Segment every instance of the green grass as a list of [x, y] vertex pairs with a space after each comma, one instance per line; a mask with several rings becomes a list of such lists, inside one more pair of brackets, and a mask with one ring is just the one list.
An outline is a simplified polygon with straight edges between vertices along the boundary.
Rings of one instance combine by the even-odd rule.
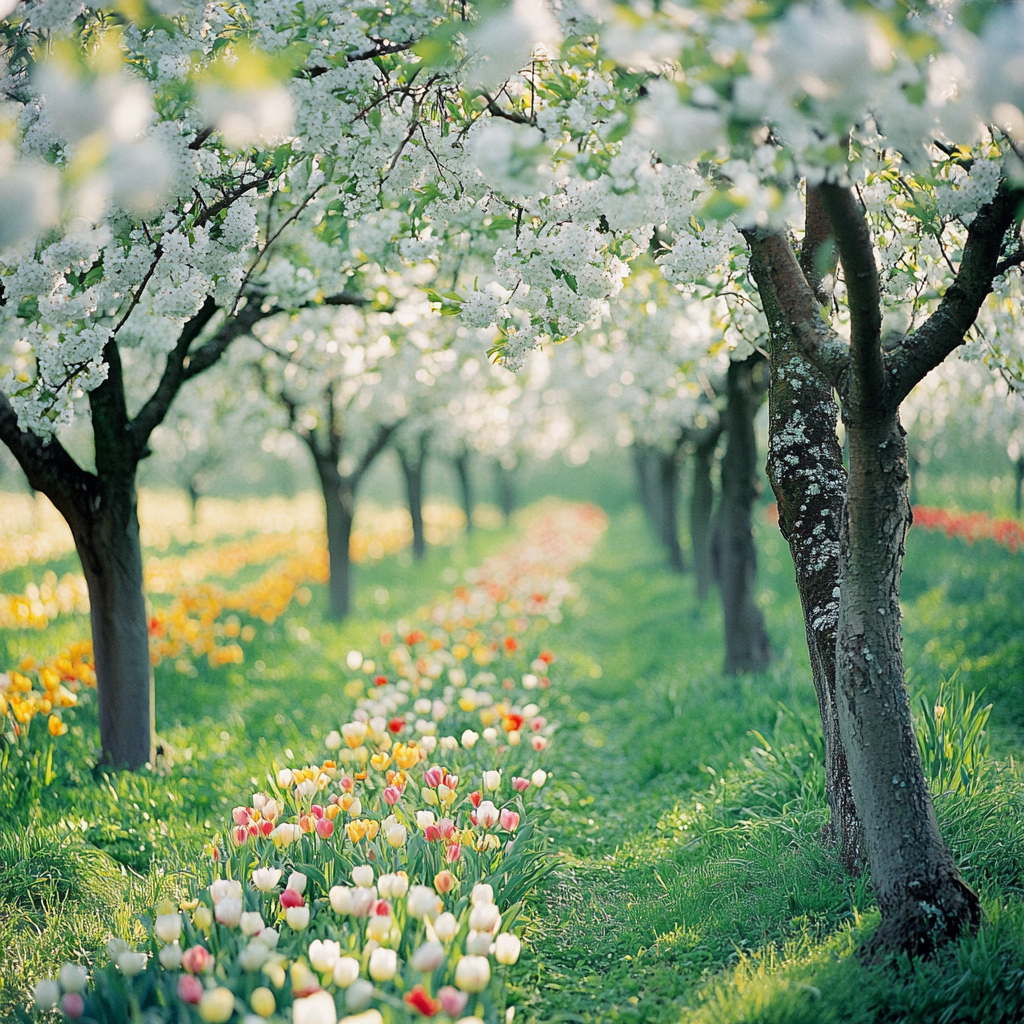
[[[571, 671], [560, 706], [547, 832], [559, 865], [528, 913], [527, 953], [510, 975], [520, 1021], [661, 1022], [942, 1021], [1010, 1022], [1024, 1017], [1024, 781], [1012, 760], [1024, 735], [1024, 613], [1019, 598], [1022, 558], [985, 543], [971, 548], [919, 530], [910, 534], [904, 589], [907, 663], [913, 688], [933, 697], [941, 678], [959, 668], [968, 689], [987, 688], [995, 761], [978, 793], [941, 798], [938, 816], [967, 877], [984, 897], [987, 921], [981, 932], [927, 964], [900, 962], [885, 970], [862, 967], [853, 952], [876, 921], [869, 882], [847, 878], [819, 839], [825, 818], [814, 700], [788, 551], [772, 527], [760, 527], [759, 601], [765, 609], [776, 657], [770, 672], [738, 680], [721, 676], [721, 614], [715, 597], [698, 604], [691, 577], [669, 574], [638, 511], [615, 496], [611, 526], [593, 561], [575, 573], [582, 595], [546, 641]], [[184, 676], [168, 664], [158, 669], [158, 728], [175, 761], [166, 771], [96, 778], [84, 766], [94, 740], [86, 713], [57, 763], [60, 781], [44, 799], [37, 826], [23, 836], [0, 830], [0, 948], [11, 950], [0, 969], [0, 1009], [21, 997], [27, 981], [67, 958], [89, 957], [110, 934], [132, 935], [132, 915], [150, 906], [158, 890], [173, 889], [201, 855], [204, 837], [221, 826], [232, 804], [254, 787], [273, 758], [311, 756], [349, 707], [336, 686], [344, 654], [446, 587], [445, 571], [476, 564], [514, 534], [498, 530], [431, 554], [422, 566], [395, 557], [362, 569], [357, 612], [343, 627], [324, 623], [324, 592], [259, 635], [241, 666]], [[10, 654], [18, 646], [66, 635], [3, 636]], [[373, 598], [377, 587], [389, 590], [385, 608]], [[59, 850], [50, 865], [38, 853]]]

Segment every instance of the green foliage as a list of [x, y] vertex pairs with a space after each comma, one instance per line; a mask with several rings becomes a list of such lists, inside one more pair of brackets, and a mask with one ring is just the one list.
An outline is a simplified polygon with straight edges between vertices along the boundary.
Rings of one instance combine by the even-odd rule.
[[965, 694], [963, 685], [954, 673], [953, 679], [942, 681], [934, 702], [925, 697], [920, 698], [921, 715], [914, 719], [925, 772], [934, 790], [940, 794], [963, 792], [969, 795], [977, 791], [982, 783], [988, 762], [989, 742], [986, 726], [992, 707], [991, 703], [981, 708], [977, 694]]

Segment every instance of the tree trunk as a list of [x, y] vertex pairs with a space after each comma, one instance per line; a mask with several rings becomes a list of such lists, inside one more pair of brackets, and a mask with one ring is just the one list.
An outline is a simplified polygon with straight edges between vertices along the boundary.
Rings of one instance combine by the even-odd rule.
[[1021, 518], [1024, 511], [1024, 456], [1020, 456], [1015, 463], [1016, 476], [1015, 487], [1015, 510], [1017, 519]]
[[426, 444], [424, 440], [411, 455], [398, 445], [398, 453], [405, 481], [408, 508], [411, 516], [413, 535], [413, 554], [416, 561], [422, 561], [426, 553], [426, 546], [424, 529], [422, 503], [423, 491], [423, 474], [426, 457]]
[[724, 671], [729, 674], [764, 671], [771, 661], [771, 651], [763, 616], [754, 599], [756, 572], [756, 552], [752, 529], [752, 508], [758, 493], [754, 420], [763, 393], [755, 381], [754, 374], [763, 357], [756, 354], [743, 361], [731, 362], [727, 373], [725, 425], [729, 440], [721, 464], [722, 492], [714, 527], [713, 563], [722, 599], [725, 634], [725, 654]]
[[336, 461], [329, 454], [314, 458], [325, 502], [327, 539], [329, 559], [329, 617], [336, 622], [342, 620], [349, 615], [352, 571], [350, 555], [350, 545], [355, 503], [355, 485], [353, 480], [340, 474]]
[[100, 735], [104, 759], [115, 766], [135, 769], [154, 760], [155, 697], [143, 579], [142, 557], [134, 477], [116, 483], [106, 482], [97, 485], [91, 510], [71, 515], [70, 524], [87, 583], [90, 602], [94, 661], [98, 680], [97, 699]]
[[912, 506], [918, 503], [918, 482], [921, 465], [920, 461], [908, 450], [909, 497], [910, 504]]
[[864, 840], [883, 921], [871, 941], [870, 950], [900, 950], [923, 955], [980, 919], [979, 899], [963, 882], [939, 830], [923, 770], [904, 679], [899, 591], [906, 532], [911, 522], [906, 441], [896, 411], [870, 409], [864, 404], [857, 415], [846, 416], [850, 463], [847, 501], [840, 541], [839, 566], [840, 592], [836, 665], [839, 725], [848, 760], [852, 788], [864, 827]]
[[469, 471], [469, 454], [468, 449], [455, 457], [453, 461], [459, 483], [461, 502], [466, 521], [466, 534], [473, 532], [473, 506], [472, 483]]
[[675, 572], [682, 573], [686, 570], [685, 560], [678, 536], [678, 509], [679, 465], [681, 453], [681, 446], [671, 453], [658, 452], [656, 465], [657, 471], [657, 484], [659, 492], [662, 526], [662, 540], [667, 550], [669, 567]]
[[512, 514], [515, 509], [515, 494], [513, 472], [504, 465], [499, 459], [495, 461], [495, 483], [498, 501], [506, 526], [510, 524]]
[[721, 432], [721, 425], [716, 425], [698, 438], [693, 451], [692, 486], [690, 502], [690, 531], [698, 600], [704, 601], [714, 581], [711, 554], [712, 518], [714, 503], [714, 490], [712, 476], [713, 457]]
[[197, 485], [194, 477], [190, 477], [186, 483], [186, 490], [189, 501], [189, 516], [190, 526], [194, 529], [198, 523], [198, 501], [201, 496], [201, 492]]
[[635, 440], [632, 446], [634, 467], [636, 472], [638, 491], [642, 506], [646, 514], [651, 527], [658, 537], [662, 536], [661, 515], [659, 509], [658, 494], [652, 479], [653, 474], [651, 470], [652, 452], [648, 446]]

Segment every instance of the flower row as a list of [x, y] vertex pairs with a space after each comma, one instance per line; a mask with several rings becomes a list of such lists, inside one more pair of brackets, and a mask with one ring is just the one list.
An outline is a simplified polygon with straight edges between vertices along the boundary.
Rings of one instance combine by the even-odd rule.
[[1013, 552], [1024, 545], [1024, 526], [1013, 520], [992, 518], [983, 513], [960, 513], [932, 507], [913, 506], [914, 525], [927, 529], [944, 531], [948, 537], [955, 537], [973, 543], [978, 540], [992, 540]]

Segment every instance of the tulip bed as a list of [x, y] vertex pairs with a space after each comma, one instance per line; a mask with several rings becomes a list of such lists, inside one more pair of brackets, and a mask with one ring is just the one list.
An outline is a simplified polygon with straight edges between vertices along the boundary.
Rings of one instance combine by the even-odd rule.
[[343, 693], [356, 704], [352, 716], [324, 738], [327, 756], [315, 764], [273, 767], [262, 790], [234, 810], [222, 833], [211, 835], [205, 870], [213, 875], [208, 884], [158, 904], [146, 923], [148, 942], [139, 949], [115, 939], [108, 946], [110, 965], [95, 970], [89, 983], [72, 963], [34, 985], [34, 1003], [41, 1012], [58, 1007], [68, 1019], [115, 1024], [146, 1013], [151, 1021], [188, 1020], [193, 1010], [204, 1021], [290, 1019], [296, 1024], [378, 1024], [414, 1020], [511, 1021], [501, 969], [519, 960], [520, 938], [510, 929], [548, 866], [540, 841], [547, 773], [541, 764], [557, 726], [544, 714], [550, 698], [552, 654], [539, 646], [539, 626], [561, 621], [563, 603], [575, 592], [566, 574], [589, 557], [607, 522], [591, 505], [549, 509], [531, 522], [522, 540], [471, 572], [450, 598], [421, 611], [418, 623], [380, 634], [373, 657], [349, 651]]
[[[873, 973], [854, 954], [877, 920], [869, 885], [846, 878], [819, 842], [825, 804], [801, 621], [783, 540], [763, 529], [759, 591], [778, 658], [773, 670], [755, 679], [723, 680], [717, 604], [697, 604], [690, 579], [667, 573], [637, 511], [616, 513], [592, 561], [553, 566], [551, 601], [529, 605], [538, 588], [506, 578], [496, 595], [486, 583], [510, 563], [467, 576], [513, 537], [485, 532], [408, 570], [387, 559], [374, 569], [404, 621], [386, 628], [362, 612], [339, 630], [319, 622], [322, 592], [259, 632], [241, 666], [201, 667], [192, 678], [158, 666], [158, 720], [165, 753], [155, 772], [108, 778], [76, 777], [67, 757], [82, 749], [77, 724], [55, 744], [57, 782], [42, 793], [40, 821], [0, 844], [0, 1016], [18, 1018], [41, 977], [43, 1001], [79, 995], [85, 1019], [202, 1021], [229, 1012], [233, 1024], [264, 1010], [277, 1019], [452, 1020], [473, 1016], [500, 1022], [511, 1005], [517, 1022], [701, 1024], [856, 1022], [1013, 1022], [1024, 1018], [1024, 780], [1017, 767], [1024, 717], [1019, 681], [1024, 631], [1016, 562], [993, 545], [975, 546], [969, 559], [939, 531], [911, 531], [903, 593], [911, 687], [933, 699], [938, 679], [953, 672], [993, 703], [990, 762], [977, 792], [939, 798], [939, 821], [987, 908], [986, 928], [933, 963]], [[432, 602], [442, 570], [465, 588]], [[411, 762], [410, 745], [428, 755]]]

